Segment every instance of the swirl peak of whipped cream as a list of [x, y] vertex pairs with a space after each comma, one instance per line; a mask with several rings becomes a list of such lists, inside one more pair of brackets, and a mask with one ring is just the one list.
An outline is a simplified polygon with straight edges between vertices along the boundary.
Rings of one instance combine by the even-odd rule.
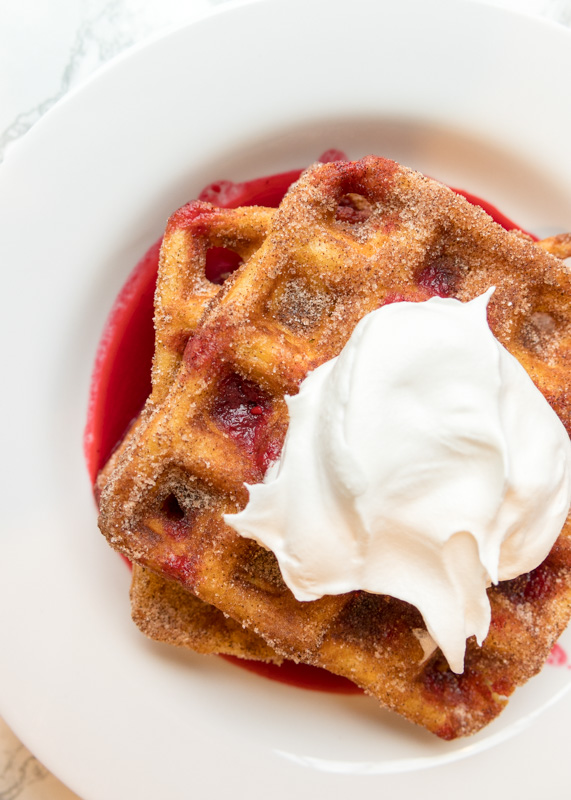
[[517, 360], [495, 339], [487, 323], [486, 308], [493, 289], [469, 303], [436, 297], [421, 303], [398, 302], [373, 311], [360, 321], [341, 354], [308, 374], [297, 396], [287, 398], [290, 422], [282, 456], [269, 470], [262, 484], [249, 486], [250, 500], [242, 512], [224, 517], [238, 532], [275, 552], [285, 582], [300, 602], [356, 590], [390, 595], [414, 605], [421, 612], [428, 631], [455, 672], [463, 672], [466, 639], [474, 634], [481, 645], [489, 629], [491, 612], [486, 590], [489, 585], [531, 571], [545, 558], [562, 529], [571, 501], [571, 444], [563, 425]]

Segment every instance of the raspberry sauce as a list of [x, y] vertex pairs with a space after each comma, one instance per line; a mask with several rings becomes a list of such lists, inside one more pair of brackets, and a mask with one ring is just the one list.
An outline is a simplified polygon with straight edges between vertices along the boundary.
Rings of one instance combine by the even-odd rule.
[[[151, 390], [150, 373], [154, 348], [153, 303], [161, 241], [159, 239], [147, 252], [135, 267], [121, 291], [110, 313], [99, 345], [92, 377], [90, 397], [83, 447], [92, 483], [141, 410]], [[233, 208], [246, 205], [277, 207], [289, 187], [301, 175], [301, 170], [294, 170], [241, 183], [219, 181], [212, 183], [201, 192], [199, 199], [222, 207]], [[346, 694], [360, 693], [360, 689], [348, 680], [312, 666], [287, 662], [279, 666], [227, 656], [222, 656], [228, 661], [264, 677], [303, 688]], [[217, 412], [230, 428], [234, 427], [254, 447], [258, 421], [265, 413], [264, 398], [250, 396], [249, 386], [229, 380], [229, 393], [227, 399], [221, 399]], [[225, 276], [238, 267], [241, 261], [235, 254], [222, 248], [212, 248], [207, 255], [206, 276], [214, 283], [222, 283]], [[519, 227], [493, 206], [469, 193], [455, 189], [470, 202], [481, 207], [497, 222], [508, 230]], [[319, 161], [347, 160], [340, 150], [327, 150]], [[445, 280], [441, 272], [437, 278], [428, 274], [424, 280], [432, 283]]]

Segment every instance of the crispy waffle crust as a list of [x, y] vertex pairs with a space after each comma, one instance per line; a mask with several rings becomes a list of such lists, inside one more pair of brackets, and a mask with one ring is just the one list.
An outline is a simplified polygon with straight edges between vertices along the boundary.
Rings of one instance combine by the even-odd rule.
[[244, 483], [260, 482], [269, 463], [280, 454], [288, 422], [284, 394], [294, 394], [308, 372], [339, 353], [360, 318], [385, 303], [440, 294], [466, 301], [496, 286], [487, 314], [494, 334], [522, 364], [570, 432], [571, 412], [567, 381], [571, 362], [571, 280], [564, 263], [519, 234], [505, 232], [482, 211], [441, 185], [385, 159], [370, 157], [358, 162], [337, 162], [310, 168], [291, 189], [273, 219], [267, 237], [210, 304], [190, 340], [169, 392], [150, 412], [131, 438], [101, 495], [100, 528], [111, 544], [132, 560], [179, 584], [259, 635], [280, 655], [323, 667], [351, 679], [386, 706], [447, 739], [477, 731], [501, 711], [514, 688], [536, 673], [571, 615], [571, 552], [569, 519], [546, 561], [531, 573], [489, 589], [493, 624], [482, 648], [468, 641], [464, 674], [454, 675], [438, 650], [426, 659], [421, 644], [425, 627], [419, 613], [409, 605], [389, 597], [356, 592], [305, 603], [297, 602], [284, 584], [274, 556], [224, 524], [222, 515], [242, 509], [248, 500]]
[[259, 248], [266, 236], [274, 215], [274, 209], [259, 207], [223, 209], [201, 201], [194, 201], [182, 207], [170, 217], [162, 243], [155, 299], [155, 349], [152, 371], [152, 391], [143, 411], [99, 474], [96, 485], [96, 493], [99, 497], [109, 477], [139, 427], [143, 425], [158, 403], [165, 399], [177, 373], [185, 349], [208, 305], [219, 294], [220, 286], [208, 280], [205, 274], [207, 251], [212, 248], [223, 248], [233, 251], [245, 262]]
[[268, 646], [262, 638], [252, 633], [211, 605], [200, 600], [175, 581], [168, 580], [136, 564], [133, 567], [133, 577], [130, 593], [133, 619], [142, 632], [154, 640], [188, 648], [203, 654], [226, 654], [253, 660], [279, 663], [283, 660]]
[[[111, 474], [154, 409], [166, 396], [175, 377], [185, 348], [209, 303], [217, 296], [220, 286], [208, 280], [204, 273], [209, 248], [228, 248], [246, 262], [264, 241], [275, 211], [258, 207], [234, 210], [217, 208], [208, 203], [195, 201], [179, 209], [170, 219], [162, 243], [155, 301], [155, 351], [152, 375], [152, 393], [143, 411], [99, 474], [96, 485], [96, 496], [100, 496]], [[134, 563], [130, 595], [133, 620], [146, 635], [156, 640], [190, 648], [201, 653], [223, 653], [239, 657], [280, 663], [283, 659], [259, 637], [227, 617], [215, 607], [203, 602], [176, 582], [152, 573]]]

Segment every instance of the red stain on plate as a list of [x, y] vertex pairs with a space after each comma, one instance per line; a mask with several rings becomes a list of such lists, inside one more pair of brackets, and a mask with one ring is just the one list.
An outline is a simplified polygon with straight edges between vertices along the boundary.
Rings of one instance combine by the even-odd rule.
[[567, 666], [568, 669], [571, 669], [571, 665], [569, 662], [568, 656], [565, 650], [560, 645], [556, 643], [552, 648], [548, 657], [545, 663], [552, 666]]

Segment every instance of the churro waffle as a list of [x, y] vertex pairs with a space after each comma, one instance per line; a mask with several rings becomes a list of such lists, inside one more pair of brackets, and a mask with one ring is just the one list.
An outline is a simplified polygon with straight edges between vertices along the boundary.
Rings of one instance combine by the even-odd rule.
[[170, 391], [138, 431], [125, 456], [121, 458], [102, 493], [100, 525], [111, 544], [135, 562], [177, 582], [264, 638], [279, 654], [347, 676], [388, 707], [447, 739], [476, 731], [500, 713], [513, 689], [537, 672], [571, 613], [571, 551], [569, 519], [546, 561], [531, 573], [489, 589], [493, 624], [482, 648], [469, 640], [463, 675], [453, 674], [438, 651], [426, 659], [421, 643], [425, 627], [416, 609], [390, 597], [355, 592], [306, 603], [297, 602], [285, 586], [274, 556], [225, 525], [221, 515], [241, 509], [248, 500], [244, 482], [260, 482], [268, 464], [279, 455], [288, 423], [284, 395], [294, 393], [307, 372], [339, 353], [359, 319], [384, 303], [405, 299], [418, 300], [437, 294], [469, 300], [496, 286], [488, 311], [492, 332], [523, 365], [570, 432], [571, 412], [567, 383], [571, 361], [571, 278], [563, 263], [517, 233], [506, 233], [485, 214], [443, 186], [384, 159], [370, 157], [359, 162], [326, 164], [309, 170], [286, 196], [261, 246], [229, 280], [204, 315], [186, 349]]
[[[185, 205], [171, 217], [162, 242], [159, 274], [155, 296], [155, 351], [152, 375], [152, 393], [143, 410], [99, 474], [96, 483], [96, 495], [100, 496], [111, 474], [156, 406], [167, 394], [176, 374], [185, 348], [209, 302], [215, 297], [226, 274], [213, 274], [210, 281], [204, 273], [209, 248], [224, 248], [244, 260], [248, 259], [263, 242], [274, 214], [274, 210], [258, 207], [233, 210], [216, 208], [207, 203], [196, 201]], [[141, 630], [153, 639], [187, 647], [201, 653], [213, 652], [279, 663], [283, 660], [260, 638], [177, 584], [134, 564], [130, 596], [133, 619]]]

